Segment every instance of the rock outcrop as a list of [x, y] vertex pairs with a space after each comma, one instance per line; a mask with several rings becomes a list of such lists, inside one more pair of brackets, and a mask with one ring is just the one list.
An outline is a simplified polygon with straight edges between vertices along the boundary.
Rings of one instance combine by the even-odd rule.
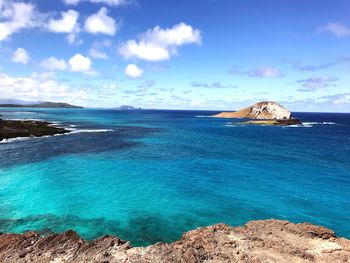
[[39, 263], [48, 262], [77, 262], [81, 263], [88, 262], [135, 262], [139, 263], [146, 262], [150, 263], [157, 262], [192, 262], [247, 262], [251, 263], [266, 262], [345, 262], [350, 262], [350, 241], [343, 238], [337, 238], [334, 232], [324, 227], [312, 225], [308, 223], [294, 224], [287, 221], [273, 220], [253, 221], [242, 227], [232, 227], [222, 224], [201, 228], [185, 233], [180, 240], [169, 244], [159, 243], [146, 247], [134, 247], [116, 237], [106, 236], [90, 242], [83, 240], [73, 231], [42, 237], [34, 232], [28, 232], [24, 234], [0, 234], [0, 262], [6, 263], [13, 262], [35, 262]]
[[114, 109], [117, 110], [141, 110], [141, 108], [137, 108], [129, 105], [124, 105], [120, 106]]
[[214, 115], [214, 117], [225, 118], [238, 118], [259, 119], [291, 119], [291, 112], [290, 112], [281, 105], [279, 103], [271, 101], [264, 101], [234, 112], [223, 112], [216, 115]]
[[15, 138], [20, 137], [39, 137], [58, 134], [62, 134], [70, 132], [70, 131], [63, 128], [56, 127], [52, 126], [52, 124], [48, 122], [40, 121], [36, 121], [30, 120], [26, 121], [8, 120], [4, 120], [0, 119], [0, 141], [7, 139]]

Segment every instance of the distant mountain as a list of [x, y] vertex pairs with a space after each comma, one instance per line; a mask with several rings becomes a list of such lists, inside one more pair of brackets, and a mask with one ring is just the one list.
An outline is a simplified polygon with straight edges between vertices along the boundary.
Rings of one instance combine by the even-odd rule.
[[0, 104], [0, 107], [22, 107], [39, 108], [84, 108], [82, 107], [73, 105], [66, 103], [47, 102], [39, 102], [37, 103], [28, 104], [16, 103], [8, 103]]
[[123, 105], [114, 109], [117, 110], [141, 110], [141, 108], [136, 108], [132, 106], [128, 105]]

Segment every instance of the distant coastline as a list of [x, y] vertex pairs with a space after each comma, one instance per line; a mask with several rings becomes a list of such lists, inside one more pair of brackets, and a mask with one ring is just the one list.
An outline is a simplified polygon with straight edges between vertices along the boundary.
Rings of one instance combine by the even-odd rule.
[[13, 108], [17, 107], [24, 108], [82, 108], [84, 107], [69, 104], [67, 103], [45, 102], [39, 102], [41, 103], [25, 104], [11, 104], [13, 103], [0, 104], [0, 109], [1, 107], [6, 108]]

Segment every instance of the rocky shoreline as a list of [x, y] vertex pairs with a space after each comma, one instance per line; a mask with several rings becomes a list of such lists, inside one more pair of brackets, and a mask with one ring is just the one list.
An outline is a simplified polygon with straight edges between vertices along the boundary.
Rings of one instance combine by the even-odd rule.
[[336, 237], [335, 233], [327, 228], [306, 223], [294, 224], [287, 221], [275, 220], [251, 221], [242, 227], [233, 227], [223, 224], [219, 224], [190, 231], [184, 234], [180, 240], [169, 244], [159, 243], [146, 247], [132, 247], [129, 243], [112, 236], [105, 236], [92, 241], [86, 241], [80, 238], [76, 232], [70, 231], [60, 234], [55, 234], [44, 237], [34, 232], [29, 232], [22, 234], [0, 234], [0, 262], [6, 263], [19, 262], [35, 262], [39, 263], [54, 262], [103, 262], [107, 263], [120, 262], [211, 262], [330, 262], [350, 262], [350, 240]]
[[21, 137], [39, 137], [60, 134], [64, 134], [70, 132], [70, 131], [63, 128], [56, 127], [52, 125], [52, 123], [41, 121], [27, 120], [23, 121], [13, 120], [4, 120], [0, 119], [0, 141], [5, 139], [9, 139]]

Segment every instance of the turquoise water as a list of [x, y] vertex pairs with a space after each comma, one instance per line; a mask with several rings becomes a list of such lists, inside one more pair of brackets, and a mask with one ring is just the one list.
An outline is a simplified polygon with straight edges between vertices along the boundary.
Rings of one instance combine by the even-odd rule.
[[72, 134], [52, 137], [9, 141], [0, 143], [0, 232], [20, 232], [28, 230], [36, 230], [44, 234], [72, 229], [78, 231], [84, 238], [91, 239], [106, 234], [116, 235], [137, 245], [143, 245], [161, 241], [172, 241], [178, 239], [184, 231], [201, 226], [222, 222], [240, 226], [249, 220], [273, 218], [285, 219], [295, 222], [307, 221], [332, 228], [338, 235], [350, 238], [350, 114], [295, 113], [306, 123], [302, 126], [284, 128], [276, 127], [229, 125], [228, 120], [205, 117], [214, 112], [178, 111], [124, 111], [81, 109], [4, 109], [0, 110], [4, 118], [21, 119], [45, 119], [74, 130]]

